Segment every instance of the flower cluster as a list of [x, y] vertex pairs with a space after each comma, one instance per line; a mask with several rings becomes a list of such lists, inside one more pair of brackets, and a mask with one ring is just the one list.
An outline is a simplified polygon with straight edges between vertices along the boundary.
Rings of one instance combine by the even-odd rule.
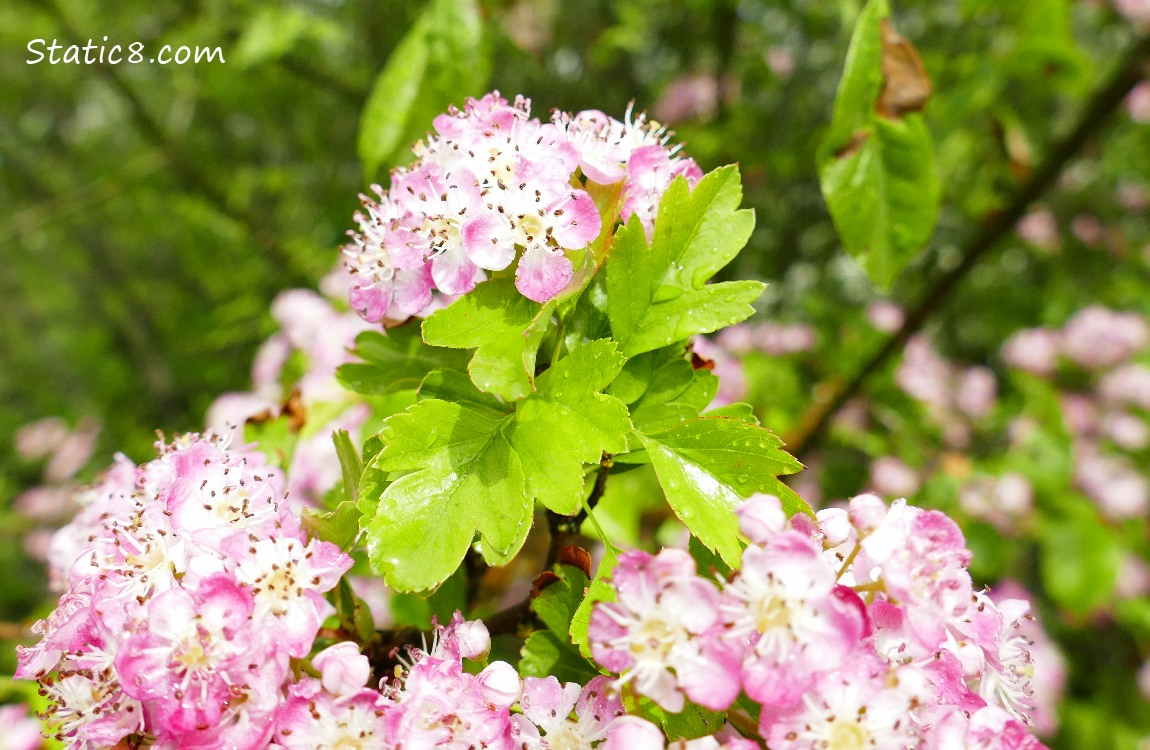
[[1030, 641], [1021, 635], [1029, 604], [1018, 599], [996, 601], [973, 587], [966, 568], [971, 558], [958, 527], [941, 512], [923, 510], [899, 501], [889, 508], [873, 494], [853, 498], [848, 509], [825, 509], [814, 519], [799, 514], [788, 521], [777, 498], [765, 496], [750, 500], [739, 510], [741, 531], [749, 540], [740, 569], [718, 584], [697, 574], [694, 560], [684, 551], [667, 549], [654, 556], [639, 550], [622, 555], [612, 575], [617, 601], [595, 604], [589, 630], [593, 657], [604, 667], [621, 675], [615, 685], [627, 685], [671, 712], [679, 710], [687, 699], [713, 710], [729, 709], [741, 691], [761, 706], [760, 733], [773, 750], [829, 747], [872, 748], [1042, 748], [1027, 730], [1032, 703]]
[[60, 738], [76, 748], [111, 747], [125, 740], [133, 747], [147, 742], [159, 748], [258, 747], [270, 738], [271, 721], [283, 702], [282, 689], [292, 675], [291, 660], [308, 656], [321, 624], [334, 609], [322, 597], [351, 566], [351, 559], [331, 543], [306, 539], [297, 519], [282, 504], [282, 476], [254, 452], [228, 449], [223, 439], [189, 434], [168, 445], [158, 444], [159, 458], [137, 467], [123, 457], [86, 497], [86, 507], [53, 541], [55, 559], [71, 564], [64, 575], [65, 591], [55, 611], [32, 628], [42, 638], [36, 646], [19, 649], [17, 677], [38, 680], [52, 704], [46, 717]]
[[489, 271], [498, 272], [515, 265], [516, 288], [525, 296], [540, 303], [554, 297], [568, 285], [589, 244], [600, 234], [604, 221], [591, 194], [597, 187], [620, 186], [622, 220], [637, 214], [650, 233], [660, 198], [674, 177], [684, 175], [693, 184], [702, 174], [692, 160], [677, 156], [664, 129], [641, 115], [621, 122], [599, 112], [555, 113], [548, 124], [530, 116], [530, 101], [518, 96], [511, 104], [494, 92], [434, 119], [434, 133], [413, 147], [417, 159], [408, 167], [393, 171], [389, 188], [372, 186], [377, 198], [360, 196], [365, 209], [354, 217], [360, 227], [344, 250], [351, 278], [351, 304], [366, 320], [401, 319], [422, 312], [433, 303], [432, 289], [451, 296], [466, 293]]
[[[305, 413], [296, 418], [306, 422], [288, 468], [286, 492], [297, 509], [305, 505], [321, 506], [325, 494], [341, 479], [341, 470], [331, 437], [332, 431], [344, 429], [356, 439], [371, 410], [361, 400], [353, 399], [334, 376], [339, 366], [353, 359], [350, 350], [357, 335], [371, 326], [354, 313], [337, 310], [330, 300], [310, 290], [294, 289], [279, 293], [272, 305], [272, 316], [281, 327], [258, 350], [252, 368], [252, 391], [224, 393], [213, 402], [206, 416], [206, 429], [221, 434], [230, 433], [242, 439], [243, 426], [249, 418], [278, 414], [286, 401]], [[314, 419], [317, 414], [325, 415], [326, 420]]]
[[490, 647], [490, 636], [482, 621], [466, 622], [458, 612], [449, 625], [438, 627], [434, 645], [430, 649], [409, 648], [395, 679], [383, 682], [378, 690], [364, 686], [371, 674], [368, 659], [351, 643], [337, 643], [311, 660], [321, 678], [305, 677], [289, 688], [289, 698], [276, 720], [274, 741], [285, 750], [312, 750], [316, 748], [372, 747], [390, 750], [401, 748], [489, 748], [493, 750], [556, 750], [589, 747], [611, 737], [624, 713], [621, 701], [607, 690], [608, 677], [595, 677], [584, 686], [573, 683], [562, 684], [554, 677], [521, 679], [511, 664], [495, 660], [476, 673], [468, 671], [463, 661], [485, 659]]
[[1131, 459], [1150, 447], [1150, 368], [1133, 360], [1150, 344], [1150, 326], [1140, 315], [1130, 312], [1118, 312], [1096, 305], [1079, 310], [1060, 330], [1044, 328], [1025, 329], [1014, 334], [1003, 347], [1003, 358], [1012, 368], [1057, 381], [1060, 372], [1068, 371], [1074, 387], [1058, 389], [1065, 425], [1074, 439], [1075, 481], [1079, 488], [1096, 503], [1104, 515], [1113, 519], [1140, 518], [1150, 512], [1150, 485]]

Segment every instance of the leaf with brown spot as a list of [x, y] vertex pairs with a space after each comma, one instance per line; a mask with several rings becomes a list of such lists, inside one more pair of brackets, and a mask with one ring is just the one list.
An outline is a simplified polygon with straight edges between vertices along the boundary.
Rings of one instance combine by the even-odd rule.
[[911, 112], [921, 111], [932, 92], [932, 86], [924, 65], [914, 46], [894, 29], [887, 18], [881, 20], [881, 40], [882, 44], [881, 65], [883, 84], [876, 106], [876, 114], [889, 119], [898, 119]]

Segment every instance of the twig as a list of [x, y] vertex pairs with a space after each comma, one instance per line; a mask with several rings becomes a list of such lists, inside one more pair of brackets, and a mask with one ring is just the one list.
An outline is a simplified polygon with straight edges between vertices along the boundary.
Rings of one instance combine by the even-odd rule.
[[858, 370], [849, 380], [827, 383], [786, 441], [791, 452], [800, 458], [819, 440], [834, 414], [860, 390], [869, 377], [902, 348], [912, 335], [918, 331], [976, 265], [1015, 225], [1029, 206], [1053, 184], [1064, 167], [1121, 104], [1128, 93], [1144, 76], [1143, 68], [1150, 54], [1150, 37], [1142, 37], [1133, 45], [1118, 68], [1105, 85], [1094, 94], [1071, 131], [1053, 147], [1045, 159], [1018, 191], [1008, 207], [988, 214], [962, 250], [960, 263], [937, 280], [918, 303], [911, 307], [902, 325]]
[[575, 516], [565, 516], [548, 510], [547, 515], [550, 534], [549, 548], [544, 569], [549, 570], [559, 559], [561, 550], [567, 546], [570, 536], [577, 533], [586, 519], [588, 507], [593, 509], [605, 492], [607, 480], [613, 464], [613, 456], [603, 452], [594, 485], [584, 507]]

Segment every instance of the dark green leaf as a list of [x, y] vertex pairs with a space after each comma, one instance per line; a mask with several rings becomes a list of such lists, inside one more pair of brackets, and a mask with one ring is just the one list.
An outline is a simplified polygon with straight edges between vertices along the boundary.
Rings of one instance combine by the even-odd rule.
[[340, 429], [334, 432], [332, 436], [341, 468], [343, 486], [345, 494], [345, 501], [354, 507], [358, 498], [357, 494], [364, 467], [361, 457], [351, 440], [348, 431]]
[[523, 646], [519, 666], [519, 673], [523, 676], [545, 677], [554, 676], [562, 683], [573, 682], [584, 684], [599, 673], [589, 661], [581, 656], [578, 650], [557, 634], [549, 630], [538, 630], [530, 634]]

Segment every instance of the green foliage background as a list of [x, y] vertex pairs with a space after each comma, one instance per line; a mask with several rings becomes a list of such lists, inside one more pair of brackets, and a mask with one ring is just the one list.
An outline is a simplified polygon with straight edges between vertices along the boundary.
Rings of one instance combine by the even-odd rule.
[[[41, 416], [98, 417], [103, 425], [89, 477], [119, 449], [138, 460], [148, 456], [156, 428], [169, 433], [199, 429], [206, 406], [221, 392], [246, 388], [254, 349], [275, 328], [267, 309], [277, 291], [314, 284], [333, 267], [360, 190], [384, 175], [445, 105], [493, 88], [532, 98], [537, 112], [597, 108], [620, 117], [630, 102], [648, 111], [686, 75], [716, 95], [671, 125], [705, 171], [737, 161], [756, 223], [748, 248], [719, 277], [769, 282], [757, 305], [762, 317], [810, 322], [821, 335], [817, 350], [785, 365], [761, 362], [750, 371], [764, 386], [756, 404], [767, 426], [783, 434], [796, 426], [820, 385], [851, 377], [879, 342], [860, 321], [877, 292], [859, 266], [844, 253], [819, 188], [818, 147], [828, 133], [852, 28], [863, 6], [856, 0], [545, 0], [462, 2], [316, 2], [14, 0], [0, 7], [0, 441], [0, 620], [20, 621], [42, 606], [44, 575], [20, 550], [27, 523], [7, 509], [7, 500], [38, 481], [42, 466], [14, 458], [12, 435], [19, 426]], [[889, 283], [892, 300], [919, 301], [959, 259], [959, 248], [1032, 174], [1135, 40], [1135, 30], [1103, 0], [904, 0], [891, 3], [892, 21], [921, 54], [936, 91], [924, 111], [941, 191], [938, 226], [927, 248]], [[997, 353], [1004, 338], [1022, 326], [1056, 325], [1091, 301], [1150, 314], [1149, 219], [1115, 201], [1119, 184], [1150, 186], [1150, 131], [1119, 110], [1095, 131], [1044, 198], [1064, 229], [1079, 212], [1097, 216], [1107, 228], [1106, 249], [1087, 246], [1066, 232], [1059, 253], [1040, 253], [1010, 236], [984, 257], [927, 324], [946, 356], [1003, 370]], [[1149, 640], [1150, 616], [1140, 627], [1103, 625], [1079, 646], [1064, 747], [1134, 747], [1137, 705], [1121, 698]], [[71, 44], [106, 36], [113, 42], [222, 47], [226, 64], [101, 66], [26, 64], [28, 41], [40, 38]], [[865, 478], [868, 455], [917, 439], [907, 412], [876, 449], [831, 438], [823, 448], [825, 494], [849, 495]], [[891, 394], [891, 361], [866, 390], [908, 412]], [[381, 136], [362, 140], [361, 117]]]

